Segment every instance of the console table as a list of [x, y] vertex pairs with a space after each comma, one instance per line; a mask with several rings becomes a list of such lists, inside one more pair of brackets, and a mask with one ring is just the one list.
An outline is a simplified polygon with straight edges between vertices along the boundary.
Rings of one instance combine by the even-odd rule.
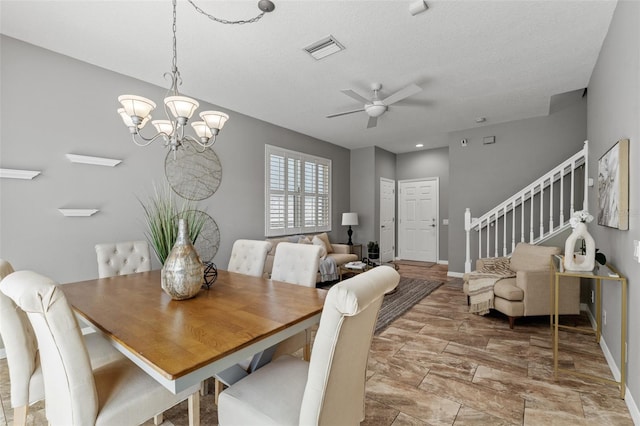
[[[550, 319], [553, 336], [554, 375], [556, 379], [559, 371], [568, 374], [618, 385], [620, 389], [620, 397], [624, 400], [625, 394], [626, 362], [627, 307], [627, 279], [608, 263], [600, 266], [596, 271], [570, 271], [564, 269], [562, 256], [552, 255], [551, 260], [551, 310], [553, 314]], [[601, 332], [602, 302], [601, 287], [603, 282], [618, 282], [622, 285], [621, 308], [621, 337], [620, 360], [620, 381], [617, 381], [572, 370], [558, 368], [558, 357], [559, 329], [578, 329], [584, 332], [595, 333], [596, 343], [600, 343]], [[596, 305], [596, 330], [588, 328], [567, 326], [559, 324], [558, 306], [560, 281], [564, 276], [594, 279], [596, 283], [595, 301]]]

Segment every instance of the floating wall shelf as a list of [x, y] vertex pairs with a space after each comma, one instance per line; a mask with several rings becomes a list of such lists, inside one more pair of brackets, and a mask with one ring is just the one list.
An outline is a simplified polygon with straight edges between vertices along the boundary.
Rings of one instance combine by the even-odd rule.
[[66, 154], [66, 156], [71, 162], [76, 163], [113, 167], [117, 165], [122, 162], [122, 160], [99, 157], [89, 156], [74, 154]]
[[12, 169], [0, 169], [0, 178], [24, 179], [32, 179], [41, 173], [41, 171], [22, 170]]
[[96, 209], [58, 209], [64, 216], [71, 217], [86, 217], [91, 216], [100, 210]]

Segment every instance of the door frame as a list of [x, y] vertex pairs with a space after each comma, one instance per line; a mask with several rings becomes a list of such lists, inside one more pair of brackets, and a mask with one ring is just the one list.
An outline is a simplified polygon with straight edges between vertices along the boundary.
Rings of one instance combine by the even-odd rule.
[[[393, 200], [394, 204], [393, 209], [393, 241], [392, 239], [393, 248], [392, 261], [397, 258], [397, 219], [396, 221], [397, 213], [397, 203], [398, 199], [397, 188], [397, 181], [389, 178], [380, 177], [379, 196], [379, 208], [378, 227], [379, 225], [378, 234], [378, 241], [382, 242], [382, 220], [381, 216], [382, 208], [382, 182], [391, 183], [393, 186]], [[382, 249], [380, 246], [380, 259], [382, 262]]]
[[[439, 263], [439, 241], [440, 239], [439, 234], [440, 227], [439, 208], [440, 204], [439, 189], [439, 179], [438, 175], [433, 177], [417, 178], [413, 179], [397, 180], [397, 190], [396, 199], [398, 213], [396, 214], [402, 219], [404, 211], [403, 212], [404, 207], [400, 201], [402, 185], [407, 183], [418, 182], [435, 181], [436, 187], [436, 198], [435, 196], [436, 204], [436, 220], [435, 239], [436, 237], [435, 263]], [[396, 249], [398, 258], [402, 259], [401, 254], [404, 247], [403, 234], [400, 230], [401, 226], [400, 221], [396, 221], [397, 237], [397, 245]]]

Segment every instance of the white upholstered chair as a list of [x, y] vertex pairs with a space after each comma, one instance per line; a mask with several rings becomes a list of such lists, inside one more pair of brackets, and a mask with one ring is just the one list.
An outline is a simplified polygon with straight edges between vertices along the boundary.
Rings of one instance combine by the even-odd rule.
[[149, 246], [146, 241], [130, 241], [132, 242], [110, 243], [102, 243], [95, 246], [97, 256], [98, 270], [98, 274], [99, 278], [109, 277], [149, 271], [151, 270], [151, 262]]
[[316, 279], [321, 253], [321, 247], [317, 245], [301, 244], [282, 242], [277, 246], [270, 279], [315, 288], [316, 284]]
[[[253, 240], [239, 239], [234, 242], [230, 259], [228, 266], [228, 271], [256, 277], [262, 277], [264, 271], [265, 259], [272, 246], [270, 242], [257, 240]], [[222, 390], [223, 384], [228, 386], [243, 377], [260, 367], [270, 360], [273, 354], [273, 350], [268, 350], [257, 354], [215, 375], [214, 392], [216, 404], [218, 396]]]
[[219, 396], [218, 417], [220, 426], [245, 425], [357, 425], [365, 418], [364, 405], [366, 370], [368, 355], [375, 324], [384, 294], [397, 286], [400, 276], [392, 267], [381, 266], [337, 284], [330, 289], [326, 298], [310, 362], [287, 356], [279, 358], [231, 386]]
[[193, 412], [189, 415], [199, 416], [199, 387], [195, 386], [177, 395], [171, 393], [125, 357], [92, 371], [89, 356], [76, 319], [63, 293], [51, 279], [30, 271], [18, 271], [0, 281], [0, 290], [25, 312], [36, 335], [46, 397], [45, 406], [47, 420], [51, 426], [84, 425], [137, 425], [189, 397]]
[[271, 249], [272, 245], [266, 241], [239, 239], [234, 242], [228, 267], [228, 271], [257, 277], [261, 277], [263, 274], [266, 256]]
[[[317, 245], [298, 244], [283, 242], [277, 246], [273, 264], [271, 279], [308, 287], [316, 288], [316, 279], [322, 248]], [[276, 358], [283, 354], [290, 354], [303, 347], [303, 352], [304, 360], [310, 360], [311, 348], [310, 342], [312, 330], [308, 329], [278, 344], [273, 357]]]
[[[11, 404], [14, 409], [14, 425], [24, 425], [27, 419], [28, 407], [34, 403], [44, 399], [45, 395], [42, 371], [39, 360], [36, 337], [25, 313], [15, 305], [12, 300], [0, 292], [0, 333], [4, 341], [11, 387]], [[122, 358], [122, 355], [98, 334], [89, 334], [83, 337], [90, 356], [92, 367], [96, 368]], [[0, 280], [14, 271], [7, 260], [0, 259]]]

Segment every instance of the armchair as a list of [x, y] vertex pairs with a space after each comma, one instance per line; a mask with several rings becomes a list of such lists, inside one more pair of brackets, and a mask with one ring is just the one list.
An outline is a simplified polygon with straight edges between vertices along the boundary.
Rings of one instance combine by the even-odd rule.
[[[550, 279], [550, 256], [561, 253], [560, 248], [518, 243], [509, 261], [509, 268], [515, 273], [515, 277], [501, 279], [494, 284], [494, 309], [506, 315], [509, 319], [510, 328], [513, 330], [515, 319], [519, 317], [545, 315], [551, 315], [550, 302], [551, 298]], [[559, 313], [565, 315], [574, 315], [580, 313], [580, 283], [578, 278], [567, 278], [561, 283]], [[484, 271], [485, 259], [478, 259], [476, 263], [476, 271]], [[466, 274], [463, 291], [468, 295], [468, 278]]]

